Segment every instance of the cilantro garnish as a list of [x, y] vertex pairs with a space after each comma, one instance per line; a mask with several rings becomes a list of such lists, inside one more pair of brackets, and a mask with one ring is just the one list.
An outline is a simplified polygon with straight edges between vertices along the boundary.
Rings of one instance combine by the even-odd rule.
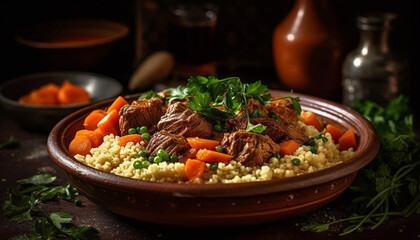
[[[252, 98], [263, 104], [270, 102], [271, 96], [268, 87], [264, 85], [259, 81], [250, 84], [241, 82], [240, 78], [236, 77], [231, 77], [220, 79], [213, 76], [206, 77], [200, 76], [189, 77], [188, 83], [186, 87], [180, 86], [176, 88], [172, 88], [164, 90], [172, 94], [167, 98], [169, 102], [176, 100], [187, 100], [191, 109], [197, 111], [207, 119], [217, 124], [225, 122], [228, 117], [236, 117], [243, 106], [246, 109], [247, 125], [246, 131], [250, 131], [260, 133], [266, 129], [266, 126], [259, 124], [254, 125], [249, 121], [248, 104], [248, 99]], [[293, 106], [300, 110], [299, 98], [291, 98]]]

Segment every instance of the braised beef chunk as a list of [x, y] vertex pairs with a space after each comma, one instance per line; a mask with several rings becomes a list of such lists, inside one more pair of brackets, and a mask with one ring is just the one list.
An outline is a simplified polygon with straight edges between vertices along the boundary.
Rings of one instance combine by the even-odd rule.
[[228, 118], [227, 121], [228, 125], [229, 125], [232, 132], [233, 132], [241, 130], [245, 130], [247, 127], [247, 120], [246, 116], [244, 112], [240, 112], [236, 117], [232, 118]]
[[263, 125], [267, 127], [265, 131], [261, 133], [268, 136], [273, 140], [273, 141], [277, 143], [281, 141], [282, 137], [283, 139], [287, 133], [287, 128], [283, 125], [277, 123], [275, 119], [267, 117], [261, 117], [259, 118], [252, 118], [251, 117], [250, 122], [255, 125], [260, 123]]
[[164, 130], [154, 133], [148, 144], [146, 148], [146, 151], [149, 156], [153, 156], [157, 154], [158, 150], [163, 149], [170, 155], [180, 155], [184, 152], [190, 148], [188, 143], [184, 137], [181, 137], [174, 134], [172, 134]]
[[269, 111], [267, 109], [265, 106], [266, 105], [261, 105], [257, 100], [250, 98], [247, 100], [248, 108], [248, 112], [251, 116], [255, 111], [259, 110], [261, 113], [260, 117], [261, 116], [268, 116]]
[[170, 105], [165, 113], [157, 125], [158, 130], [164, 130], [173, 134], [185, 137], [193, 137], [210, 138], [212, 135], [212, 124], [209, 122], [197, 112], [190, 109], [180, 102], [177, 102]]
[[145, 99], [134, 101], [128, 106], [122, 107], [119, 113], [120, 115], [119, 124], [121, 135], [127, 135], [130, 128], [137, 127], [145, 126], [152, 132], [156, 129], [156, 125], [164, 113], [163, 104], [162, 100], [158, 98], [153, 98], [149, 99]]
[[257, 124], [261, 123], [267, 127], [265, 131], [261, 134], [268, 135], [274, 142], [278, 143], [281, 141], [291, 139], [295, 140], [297, 143], [302, 144], [306, 143], [310, 139], [295, 125], [287, 124], [282, 122], [281, 119], [278, 123], [275, 119], [267, 117], [262, 117], [258, 118], [251, 118], [250, 121], [253, 124]]
[[[248, 112], [250, 115], [250, 122], [255, 125], [260, 123], [268, 128], [261, 134], [268, 135], [275, 143], [288, 139], [292, 139], [301, 144], [306, 143], [309, 139], [297, 126], [298, 117], [296, 112], [292, 106], [290, 100], [286, 99], [283, 101], [277, 101], [273, 103], [262, 105], [257, 101], [253, 99], [248, 99]], [[246, 130], [248, 122], [245, 109], [243, 108], [235, 118], [226, 119], [232, 131]], [[256, 111], [258, 109], [262, 114], [258, 117], [252, 117], [252, 113]], [[271, 111], [278, 116], [278, 120], [269, 116]]]
[[261, 165], [265, 162], [269, 160], [272, 155], [276, 153], [279, 153], [280, 149], [279, 145], [272, 141], [271, 138], [265, 135], [254, 133], [242, 131], [236, 131], [238, 132], [224, 134], [225, 135], [221, 143], [225, 148], [228, 154], [232, 155], [234, 159], [235, 159], [245, 165], [250, 166]]
[[266, 109], [270, 112], [274, 112], [277, 116], [281, 121], [281, 122], [285, 123], [289, 125], [296, 125], [298, 121], [298, 116], [296, 112], [293, 108], [291, 101], [289, 99], [285, 99], [281, 101], [276, 101], [265, 105]]

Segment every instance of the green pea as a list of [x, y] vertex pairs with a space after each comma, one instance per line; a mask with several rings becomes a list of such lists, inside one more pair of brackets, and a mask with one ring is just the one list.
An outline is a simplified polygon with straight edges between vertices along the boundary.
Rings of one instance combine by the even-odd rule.
[[210, 170], [214, 171], [217, 170], [218, 166], [218, 163], [212, 163], [210, 166]]
[[141, 135], [144, 140], [149, 141], [151, 138], [150, 134], [146, 132], [147, 133], [144, 133]]
[[273, 154], [272, 158], [273, 157], [279, 159], [281, 158], [280, 154]]
[[155, 158], [157, 157], [153, 156], [150, 156], [148, 159], [148, 160], [150, 163], [154, 163]]
[[168, 161], [170, 157], [168, 153], [163, 149], [159, 149], [157, 153], [157, 156], [161, 157], [164, 161]]
[[293, 160], [291, 161], [294, 166], [299, 166], [301, 162], [302, 161], [298, 158], [293, 158], [295, 159], [291, 159]]
[[172, 155], [170, 158], [170, 162], [173, 162], [174, 163], [179, 161], [178, 157], [176, 155]]
[[148, 168], [149, 167], [151, 163], [150, 162], [146, 160], [147, 161], [143, 161], [142, 164], [142, 168]]
[[147, 152], [144, 150], [143, 150], [138, 153], [138, 157], [146, 157], [147, 156]]
[[224, 151], [224, 147], [221, 145], [219, 145], [215, 147], [216, 151], [219, 152], [223, 153]]
[[163, 162], [163, 158], [159, 156], [156, 156], [154, 159], [154, 163], [159, 163]]
[[136, 131], [139, 135], [140, 133], [140, 127], [136, 127]]
[[128, 134], [137, 134], [136, 128], [131, 128], [128, 130]]
[[318, 149], [316, 146], [312, 146], [310, 149], [311, 152], [315, 154], [317, 153]]
[[136, 160], [135, 162], [134, 160], [133, 167], [136, 169], [140, 169], [142, 166], [142, 162], [140, 160]]
[[138, 134], [143, 134], [148, 132], [148, 128], [146, 126], [142, 126], [143, 127], [140, 127], [138, 132], [140, 133]]

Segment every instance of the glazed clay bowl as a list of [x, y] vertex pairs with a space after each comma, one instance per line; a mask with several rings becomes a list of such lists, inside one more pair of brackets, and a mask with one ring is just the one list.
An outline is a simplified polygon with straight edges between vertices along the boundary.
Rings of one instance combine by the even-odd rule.
[[[87, 198], [113, 212], [127, 217], [153, 223], [176, 226], [201, 227], [241, 226], [265, 223], [293, 217], [310, 212], [327, 204], [333, 200], [346, 190], [356, 176], [358, 171], [371, 161], [377, 154], [379, 147], [379, 141], [373, 126], [361, 115], [349, 108], [333, 102], [314, 97], [294, 93], [294, 96], [299, 96], [303, 110], [315, 112], [324, 123], [333, 123], [337, 126], [344, 128], [352, 128], [357, 136], [358, 145], [353, 156], [343, 163], [323, 170], [298, 176], [274, 180], [248, 183], [226, 184], [184, 184], [149, 182], [127, 178], [103, 172], [84, 165], [72, 158], [67, 149], [70, 142], [77, 130], [82, 129], [82, 121], [92, 109], [103, 108], [110, 105], [112, 100], [106, 101], [75, 112], [58, 123], [51, 132], [48, 138], [47, 145], [50, 157], [67, 175], [70, 182]], [[289, 96], [290, 92], [272, 91], [273, 96]], [[132, 100], [139, 96], [126, 96]]]
[[[5, 114], [9, 114], [21, 126], [28, 130], [32, 130], [36, 131], [49, 133], [52, 128], [62, 119], [72, 113], [91, 104], [114, 98], [122, 92], [123, 88], [121, 84], [116, 80], [107, 76], [95, 73], [74, 71], [57, 71], [53, 72], [43, 72], [26, 75], [11, 79], [0, 86], [0, 103], [5, 110]], [[29, 93], [30, 91], [38, 88], [48, 83], [53, 83], [60, 85], [67, 79], [74, 84], [83, 88], [88, 91], [91, 99], [89, 103], [52, 106], [23, 104], [18, 101], [19, 97]]]

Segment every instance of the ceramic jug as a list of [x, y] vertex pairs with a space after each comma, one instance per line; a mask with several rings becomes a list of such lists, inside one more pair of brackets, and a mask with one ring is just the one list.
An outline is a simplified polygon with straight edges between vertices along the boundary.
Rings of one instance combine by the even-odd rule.
[[325, 98], [335, 99], [340, 96], [341, 67], [344, 58], [347, 53], [345, 30], [341, 24], [335, 8], [330, 0], [296, 0], [290, 12], [276, 28], [273, 34], [273, 57], [275, 69], [280, 80], [289, 90], [313, 95]]

